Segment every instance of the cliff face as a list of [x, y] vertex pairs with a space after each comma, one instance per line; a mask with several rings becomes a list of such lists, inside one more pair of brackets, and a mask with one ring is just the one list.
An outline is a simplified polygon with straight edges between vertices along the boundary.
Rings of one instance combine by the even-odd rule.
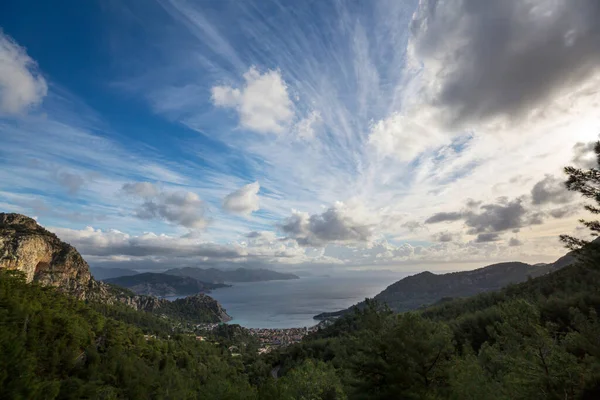
[[110, 305], [120, 303], [124, 304], [136, 310], [164, 314], [175, 317], [188, 317], [195, 322], [217, 322], [231, 319], [218, 302], [207, 296], [201, 301], [192, 300], [171, 302], [151, 296], [136, 295], [127, 290], [100, 282], [92, 278], [88, 264], [73, 246], [61, 241], [57, 236], [42, 227], [33, 219], [20, 214], [0, 213], [0, 267], [23, 272], [28, 283], [37, 282], [46, 286], [52, 286], [81, 300], [100, 302]]
[[84, 298], [92, 279], [88, 265], [75, 248], [63, 242], [55, 235], [38, 225], [36, 221], [28, 217], [18, 214], [10, 214], [0, 213], [0, 268], [4, 268], [21, 271], [25, 274], [27, 282], [35, 281], [45, 285], [53, 286], [70, 293], [79, 298]]

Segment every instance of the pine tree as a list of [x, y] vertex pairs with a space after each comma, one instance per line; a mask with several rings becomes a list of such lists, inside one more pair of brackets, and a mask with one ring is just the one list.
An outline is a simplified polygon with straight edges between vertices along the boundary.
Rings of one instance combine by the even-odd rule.
[[[585, 204], [585, 209], [594, 214], [600, 214], [600, 170], [597, 168], [585, 169], [569, 166], [564, 168], [564, 172], [568, 175], [568, 179], [565, 183], [567, 189], [571, 191], [578, 192], [584, 197], [595, 201], [596, 205]], [[570, 250], [579, 250], [591, 243], [587, 240], [578, 238], [568, 235], [561, 235], [560, 239]], [[600, 221], [596, 220], [589, 220], [581, 219], [580, 222], [586, 227], [591, 230], [591, 235], [597, 237], [600, 232]], [[594, 146], [598, 166], [600, 166], [600, 140]]]

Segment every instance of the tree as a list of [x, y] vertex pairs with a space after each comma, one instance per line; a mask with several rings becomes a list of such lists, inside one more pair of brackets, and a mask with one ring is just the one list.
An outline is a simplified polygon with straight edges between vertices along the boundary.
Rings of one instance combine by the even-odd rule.
[[356, 398], [383, 399], [395, 398], [412, 399], [423, 399], [433, 397], [436, 393], [444, 390], [446, 386], [448, 364], [454, 352], [451, 330], [444, 324], [430, 321], [415, 313], [406, 313], [386, 318], [386, 322], [377, 330], [367, 330], [358, 335], [353, 346], [357, 349], [354, 353], [352, 366], [357, 380], [355, 384], [357, 394]]
[[299, 366], [291, 370], [282, 378], [278, 379], [277, 383], [273, 385], [266, 385], [263, 389], [260, 396], [262, 399], [293, 400], [344, 400], [347, 398], [343, 390], [341, 382], [333, 367], [321, 361], [307, 359]]
[[580, 398], [582, 369], [575, 356], [567, 351], [561, 342], [562, 334], [549, 325], [545, 326], [541, 325], [539, 310], [533, 305], [524, 300], [516, 300], [500, 305], [502, 320], [490, 327], [493, 344], [486, 343], [481, 350], [479, 357], [493, 377], [500, 383], [507, 399], [571, 399]]
[[[597, 205], [586, 205], [585, 209], [594, 214], [600, 214], [600, 170], [596, 168], [592, 168], [587, 170], [571, 166], [564, 168], [564, 172], [568, 175], [568, 179], [565, 183], [567, 189], [571, 191], [578, 192], [584, 197], [595, 201]], [[560, 235], [561, 241], [569, 248], [573, 250], [580, 250], [591, 243], [587, 240], [578, 238], [568, 235]], [[596, 220], [587, 220], [581, 219], [580, 222], [586, 227], [592, 231], [591, 235], [597, 237], [600, 232], [600, 221]], [[594, 151], [596, 155], [597, 163], [600, 167], [600, 140], [594, 145]]]

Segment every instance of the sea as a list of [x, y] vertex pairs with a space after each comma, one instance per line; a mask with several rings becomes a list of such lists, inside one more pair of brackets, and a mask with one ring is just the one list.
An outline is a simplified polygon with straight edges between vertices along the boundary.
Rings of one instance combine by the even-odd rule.
[[280, 328], [309, 327], [319, 323], [312, 318], [319, 313], [336, 311], [346, 308], [363, 300], [374, 296], [393, 283], [406, 275], [387, 273], [368, 274], [367, 271], [346, 276], [318, 277], [313, 276], [290, 280], [242, 283], [232, 283], [232, 287], [215, 289], [209, 295], [219, 301], [233, 319], [228, 323], [237, 324], [249, 328]]

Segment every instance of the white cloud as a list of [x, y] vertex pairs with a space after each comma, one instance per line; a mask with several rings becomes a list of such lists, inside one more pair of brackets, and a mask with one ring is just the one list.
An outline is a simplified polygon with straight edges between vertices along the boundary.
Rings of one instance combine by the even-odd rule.
[[239, 122], [241, 127], [263, 134], [271, 133], [276, 134], [281, 134], [288, 128], [294, 116], [294, 106], [289, 97], [287, 86], [279, 71], [270, 70], [262, 74], [253, 66], [244, 75], [245, 85], [240, 89], [227, 86], [216, 86], [211, 89], [213, 104], [217, 106], [236, 109], [239, 115]]
[[36, 63], [27, 53], [25, 49], [17, 44], [13, 39], [6, 35], [0, 30], [0, 113], [13, 114], [19, 114], [40, 103], [47, 93], [47, 85], [45, 80], [39, 71]]
[[165, 191], [148, 182], [140, 182], [136, 183], [128, 183], [123, 185], [122, 190], [126, 193], [141, 198], [145, 201], [135, 210], [135, 217], [145, 220], [161, 219], [173, 224], [193, 229], [201, 229], [205, 227], [208, 221], [204, 218], [205, 211], [204, 204], [196, 193], [183, 191]]
[[321, 120], [321, 116], [319, 112], [313, 111], [307, 115], [309, 116], [302, 119], [295, 124], [294, 129], [295, 136], [301, 139], [306, 140], [311, 140], [315, 138], [315, 127]]
[[448, 137], [445, 137], [438, 132], [416, 121], [396, 113], [385, 119], [380, 120], [372, 125], [369, 135], [368, 143], [373, 146], [380, 155], [387, 156], [395, 156], [402, 161], [409, 162], [418, 155], [428, 149], [440, 147], [448, 143]]
[[289, 237], [296, 240], [301, 246], [321, 246], [331, 243], [356, 243], [367, 242], [373, 238], [376, 223], [367, 215], [358, 208], [352, 208], [347, 206], [341, 202], [337, 202], [321, 214], [308, 215], [310, 214], [293, 210], [292, 215], [283, 221], [280, 226], [281, 231]]
[[246, 215], [250, 215], [251, 213], [260, 209], [258, 193], [260, 189], [260, 186], [258, 182], [253, 182], [255, 183], [248, 184], [229, 194], [223, 199], [223, 207], [226, 211]]
[[242, 263], [246, 267], [269, 267], [275, 264], [292, 264], [310, 261], [303, 249], [293, 241], [275, 240], [275, 237], [265, 233], [260, 234], [260, 238], [252, 237], [248, 242], [220, 244], [201, 240], [193, 235], [177, 236], [147, 232], [137, 235], [131, 235], [115, 229], [102, 230], [87, 226], [84, 230], [51, 227], [48, 229], [57, 234], [61, 239], [75, 246], [91, 264], [117, 264], [123, 267], [149, 269], [164, 269], [185, 266], [216, 266], [233, 267]]

